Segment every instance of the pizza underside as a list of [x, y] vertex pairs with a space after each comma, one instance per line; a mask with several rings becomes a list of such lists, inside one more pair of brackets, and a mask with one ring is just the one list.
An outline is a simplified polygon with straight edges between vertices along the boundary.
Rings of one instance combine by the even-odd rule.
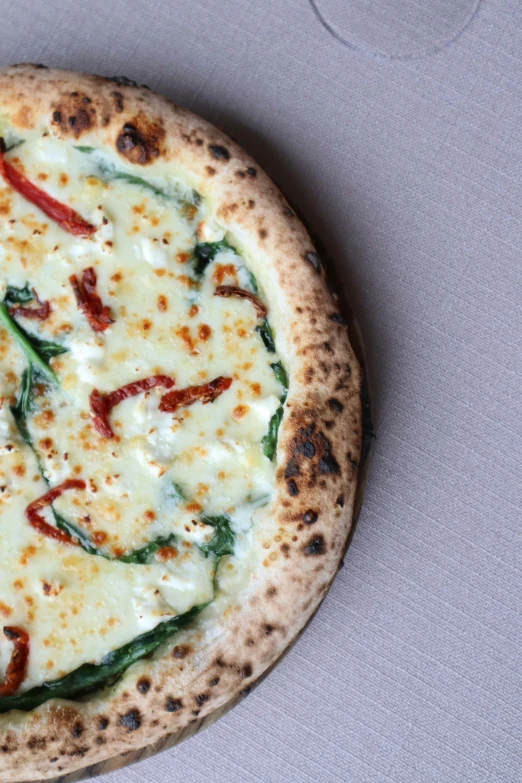
[[318, 606], [335, 573], [351, 526], [362, 434], [360, 370], [316, 251], [292, 209], [254, 161], [213, 126], [132, 82], [18, 65], [0, 72], [0, 610], [3, 632], [0, 642], [0, 775], [5, 782], [48, 778], [159, 739], [220, 707], [257, 678], [278, 657]]

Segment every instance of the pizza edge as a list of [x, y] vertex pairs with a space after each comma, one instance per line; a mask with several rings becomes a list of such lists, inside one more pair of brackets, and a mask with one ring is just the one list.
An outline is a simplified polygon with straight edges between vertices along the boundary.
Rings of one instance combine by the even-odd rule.
[[13, 712], [0, 716], [0, 773], [5, 783], [55, 777], [155, 742], [212, 713], [256, 681], [286, 649], [318, 607], [336, 573], [351, 529], [362, 435], [361, 372], [318, 255], [305, 228], [271, 180], [241, 148], [217, 128], [144, 87], [117, 80], [21, 64], [0, 71], [0, 108], [22, 132], [45, 118], [51, 133], [82, 145], [89, 137], [110, 145], [126, 161], [144, 168], [159, 160], [174, 161], [194, 172], [204, 185], [204, 196], [217, 201], [220, 221], [243, 242], [269, 273], [262, 281], [269, 304], [277, 301], [277, 314], [271, 318], [290, 377], [290, 388], [280, 432], [273, 505], [278, 531], [266, 552], [268, 566], [256, 574], [255, 587], [240, 611], [222, 620], [220, 637], [202, 648], [188, 646], [174, 654], [175, 636], [162, 657], [133, 665], [114, 691], [107, 690], [83, 703], [52, 699], [31, 713]]

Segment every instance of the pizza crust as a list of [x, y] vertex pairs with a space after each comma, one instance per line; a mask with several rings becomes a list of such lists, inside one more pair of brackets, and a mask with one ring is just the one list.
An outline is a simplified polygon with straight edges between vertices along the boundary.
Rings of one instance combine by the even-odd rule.
[[251, 593], [241, 607], [232, 607], [211, 639], [195, 627], [176, 635], [160, 656], [133, 664], [116, 687], [79, 702], [52, 699], [30, 714], [16, 711], [0, 716], [0, 776], [4, 783], [51, 778], [156, 741], [212, 713], [249, 686], [282, 654], [319, 605], [336, 573], [351, 529], [362, 434], [361, 405], [361, 371], [348, 338], [346, 327], [328, 287], [320, 259], [304, 227], [277, 188], [238, 145], [209, 123], [146, 89], [129, 82], [48, 69], [32, 65], [18, 65], [0, 71], [0, 113], [8, 115], [13, 126], [26, 129], [38, 126], [65, 140], [107, 144], [125, 160], [153, 173], [156, 165], [172, 165], [188, 176], [201, 194], [217, 203], [219, 219], [252, 261], [254, 271], [266, 293], [279, 352], [289, 373], [290, 386], [279, 438], [274, 496], [269, 508], [275, 532], [266, 543], [266, 559], [253, 577]]

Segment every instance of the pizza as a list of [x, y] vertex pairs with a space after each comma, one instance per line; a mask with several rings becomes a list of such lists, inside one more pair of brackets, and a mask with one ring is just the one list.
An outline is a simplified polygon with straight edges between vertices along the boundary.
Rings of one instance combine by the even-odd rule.
[[217, 710], [249, 686], [281, 655], [317, 608], [337, 571], [352, 524], [362, 433], [361, 370], [317, 252], [300, 220], [271, 181], [239, 146], [207, 122], [127, 79], [111, 79], [23, 65], [0, 70], [0, 687], [0, 778], [5, 782], [49, 778], [154, 742]]

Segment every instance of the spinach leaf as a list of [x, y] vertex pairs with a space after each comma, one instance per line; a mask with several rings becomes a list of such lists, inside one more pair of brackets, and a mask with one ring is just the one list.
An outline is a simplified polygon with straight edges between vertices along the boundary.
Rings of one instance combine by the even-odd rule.
[[280, 361], [270, 365], [277, 380], [283, 388], [283, 393], [280, 399], [281, 404], [271, 418], [269, 424], [268, 432], [263, 438], [261, 442], [263, 453], [272, 461], [277, 449], [278, 432], [284, 413], [284, 403], [287, 397], [288, 385], [288, 377], [285, 369]]
[[34, 295], [27, 282], [23, 288], [18, 288], [14, 286], [8, 286], [3, 301], [9, 308], [16, 304], [24, 304], [34, 300]]
[[263, 452], [271, 461], [276, 453], [279, 427], [283, 417], [284, 410], [283, 405], [280, 405], [270, 420], [267, 434], [263, 438], [261, 442]]
[[221, 251], [229, 249], [234, 250], [234, 249], [225, 238], [221, 240], [213, 242], [209, 242], [197, 243], [194, 249], [194, 257], [195, 261], [194, 272], [197, 277], [201, 277], [209, 263], [214, 260], [215, 256]]
[[[27, 424], [27, 417], [31, 404], [32, 378], [33, 372], [31, 365], [23, 371], [21, 378], [18, 396], [15, 405], [10, 408], [18, 430], [24, 441], [34, 450], [32, 441]], [[42, 469], [38, 457], [35, 453], [41, 473]]]
[[15, 420], [26, 417], [29, 411], [31, 402], [32, 379], [32, 367], [30, 366], [23, 371], [21, 378], [19, 392], [15, 405], [10, 408]]
[[272, 353], [275, 353], [275, 345], [272, 330], [266, 317], [256, 328], [256, 330], [260, 335], [267, 350]]
[[231, 527], [229, 518], [225, 515], [220, 516], [202, 516], [202, 521], [206, 524], [211, 526], [215, 529], [215, 533], [212, 539], [207, 543], [199, 546], [201, 550], [207, 558], [210, 553], [219, 559], [225, 555], [234, 554], [235, 534]]
[[163, 547], [168, 546], [175, 542], [176, 538], [175, 534], [170, 534], [170, 535], [159, 537], [141, 548], [133, 551], [116, 559], [121, 562], [139, 564], [145, 564], [152, 555], [158, 550]]
[[122, 180], [130, 184], [137, 185], [146, 189], [153, 193], [155, 195], [167, 199], [172, 198], [165, 191], [139, 176], [128, 173], [126, 172], [116, 171], [108, 177], [109, 179], [116, 180]]
[[245, 271], [250, 284], [251, 289], [254, 294], [257, 294], [259, 290], [258, 288], [257, 281], [255, 277], [251, 271], [245, 267]]
[[17, 324], [10, 315], [6, 304], [3, 301], [0, 305], [0, 321], [9, 333], [16, 341], [28, 360], [30, 366], [35, 370], [41, 373], [48, 379], [55, 383], [59, 383], [57, 377], [49, 365], [49, 362], [52, 357], [60, 354], [66, 352], [66, 348], [58, 344], [43, 340], [29, 334]]
[[283, 403], [286, 398], [286, 393], [288, 389], [288, 377], [285, 369], [280, 360], [279, 362], [270, 364], [271, 367], [277, 380], [283, 388], [285, 393], [281, 400]]
[[165, 479], [162, 485], [163, 496], [170, 506], [176, 506], [187, 499], [183, 490], [179, 485], [170, 479]]
[[161, 623], [153, 629], [139, 636], [127, 644], [105, 655], [100, 664], [87, 663], [61, 678], [43, 684], [20, 694], [0, 698], [0, 714], [15, 709], [26, 711], [32, 710], [51, 698], [62, 698], [69, 699], [82, 696], [95, 690], [114, 683], [132, 663], [152, 653], [182, 628], [192, 622], [200, 612], [208, 606], [208, 602], [193, 607], [188, 612]]
[[124, 555], [115, 557], [95, 546], [83, 530], [67, 520], [52, 508], [57, 528], [77, 539], [80, 547], [89, 554], [101, 557], [110, 561], [117, 561], [129, 564], [146, 564], [148, 561], [161, 547], [168, 546], [175, 542], [176, 538], [176, 534], [170, 534], [166, 536], [161, 536], [149, 542], [142, 547], [131, 551]]
[[89, 554], [103, 557], [110, 560], [113, 559], [95, 546], [92, 543], [83, 530], [67, 520], [52, 507], [51, 508], [58, 529], [72, 537], [76, 538], [80, 547]]
[[[97, 160], [98, 171], [102, 179], [107, 182], [113, 180], [122, 180], [130, 184], [144, 188], [156, 196], [167, 200], [179, 202], [186, 207], [197, 207], [201, 203], [202, 199], [199, 193], [193, 189], [191, 199], [184, 199], [177, 195], [166, 191], [138, 175], [127, 172], [116, 170], [112, 164]], [[88, 146], [76, 145], [75, 149], [84, 154], [91, 154], [97, 151], [94, 147]]]
[[16, 139], [5, 145], [5, 152], [8, 152], [13, 150], [25, 143], [25, 139]]

